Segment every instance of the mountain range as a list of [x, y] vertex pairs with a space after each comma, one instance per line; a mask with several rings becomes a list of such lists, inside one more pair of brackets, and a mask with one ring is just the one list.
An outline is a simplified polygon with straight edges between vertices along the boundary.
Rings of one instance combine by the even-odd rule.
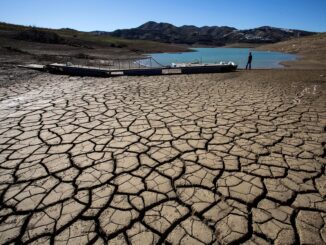
[[96, 31], [91, 32], [94, 35], [104, 35], [123, 38], [127, 39], [146, 40], [156, 41], [166, 43], [197, 45], [206, 45], [221, 46], [234, 43], [257, 43], [261, 44], [266, 43], [274, 43], [291, 39], [296, 37], [300, 37], [312, 35], [317, 33], [307, 31], [290, 29], [278, 28], [268, 26], [264, 26], [252, 29], [240, 30], [232, 27], [224, 26], [210, 26], [198, 27], [191, 25], [186, 25], [178, 27], [168, 23], [159, 23], [152, 21], [150, 21], [136, 28], [126, 29], [120, 29], [112, 32]]

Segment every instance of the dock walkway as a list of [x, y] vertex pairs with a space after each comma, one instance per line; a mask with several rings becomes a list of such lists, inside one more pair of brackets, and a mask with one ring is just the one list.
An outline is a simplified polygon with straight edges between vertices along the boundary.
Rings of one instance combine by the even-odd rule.
[[163, 75], [186, 74], [212, 73], [229, 72], [235, 71], [238, 67], [236, 65], [228, 64], [201, 64], [189, 66], [175, 67], [144, 67], [140, 68], [118, 69], [107, 69], [96, 67], [80, 66], [55, 63], [47, 65], [36, 65], [38, 64], [24, 65], [19, 67], [37, 70], [44, 71], [56, 74], [61, 74], [75, 76], [83, 76], [102, 77], [125, 76], [144, 76]]

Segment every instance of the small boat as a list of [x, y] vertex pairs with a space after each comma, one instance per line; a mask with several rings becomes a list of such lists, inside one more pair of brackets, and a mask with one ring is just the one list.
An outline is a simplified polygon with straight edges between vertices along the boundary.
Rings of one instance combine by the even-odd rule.
[[185, 63], [173, 63], [171, 64], [171, 68], [178, 68], [182, 70], [182, 74], [206, 73], [230, 72], [235, 71], [236, 71], [237, 67], [235, 63], [230, 61], [230, 62], [209, 63], [201, 63], [197, 62]]

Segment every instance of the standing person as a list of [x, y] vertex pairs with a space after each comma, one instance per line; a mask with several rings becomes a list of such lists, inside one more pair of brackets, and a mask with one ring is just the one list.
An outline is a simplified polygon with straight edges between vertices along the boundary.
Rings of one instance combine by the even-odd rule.
[[249, 70], [251, 70], [252, 56], [252, 54], [250, 51], [249, 53], [248, 60], [246, 66], [246, 70], [247, 70], [249, 66]]

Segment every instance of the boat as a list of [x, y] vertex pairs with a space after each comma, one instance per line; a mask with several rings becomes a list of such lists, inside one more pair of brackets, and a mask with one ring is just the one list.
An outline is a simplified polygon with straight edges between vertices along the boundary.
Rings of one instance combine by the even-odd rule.
[[191, 74], [206, 73], [210, 73], [229, 72], [236, 71], [237, 67], [237, 65], [233, 62], [222, 62], [215, 64], [217, 63], [206, 63], [193, 62], [189, 63], [173, 63], [171, 64], [171, 68], [176, 69], [181, 69], [181, 73], [184, 74]]

